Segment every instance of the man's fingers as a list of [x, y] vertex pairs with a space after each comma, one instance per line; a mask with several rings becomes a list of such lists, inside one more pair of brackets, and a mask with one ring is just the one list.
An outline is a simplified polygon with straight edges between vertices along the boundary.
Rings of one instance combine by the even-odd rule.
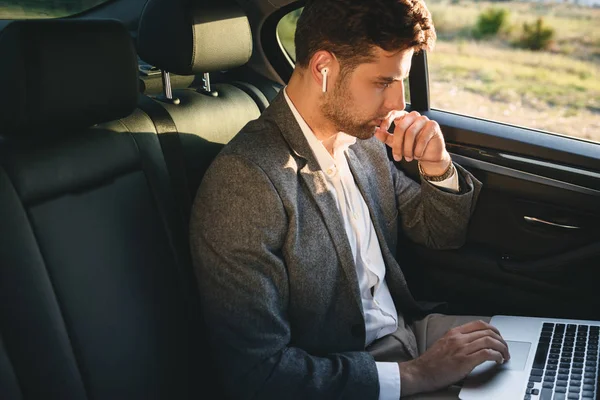
[[495, 338], [501, 341], [505, 341], [504, 340], [500, 334], [499, 334], [495, 331], [491, 329], [481, 329], [483, 330], [478, 330], [468, 333], [464, 334], [465, 337], [467, 341], [473, 341], [481, 337], [488, 336], [494, 337]]
[[477, 339], [472, 342], [468, 343], [464, 348], [465, 354], [469, 355], [477, 352], [483, 349], [491, 349], [496, 351], [500, 353], [505, 360], [509, 360], [509, 354], [507, 345], [504, 343], [491, 336], [485, 336]]
[[417, 119], [421, 116], [418, 112], [413, 111], [413, 112], [407, 114], [403, 114], [400, 116], [396, 116], [393, 121], [395, 123], [395, 127], [394, 132], [400, 131], [405, 132], [414, 122]]
[[422, 139], [425, 127], [428, 121], [425, 117], [416, 119], [410, 127], [406, 131], [404, 137], [402, 152], [405, 159], [410, 162], [415, 156], [414, 146]]
[[383, 120], [381, 126], [380, 124], [380, 128], [384, 129], [386, 132], [389, 131], [391, 124], [397, 119], [399, 119], [403, 117], [409, 113], [405, 111], [393, 111]]
[[502, 364], [504, 361], [503, 357], [501, 353], [492, 349], [486, 348], [478, 351], [468, 356], [469, 366], [471, 370], [486, 361], [494, 361], [498, 364]]
[[[490, 337], [500, 342], [508, 349], [508, 345], [504, 339], [498, 334], [490, 329], [482, 330], [463, 335], [467, 343], [471, 343], [481, 338]], [[510, 355], [508, 351], [502, 355], [507, 359], [510, 359]]]
[[414, 158], [419, 160], [423, 157], [429, 143], [438, 133], [436, 128], [437, 124], [433, 121], [427, 121], [427, 122], [423, 129], [421, 134], [414, 147]]
[[410, 112], [412, 113], [405, 114], [401, 117], [394, 120], [395, 127], [394, 130], [394, 143], [392, 148], [392, 152], [393, 156], [396, 161], [400, 161], [404, 154], [403, 154], [405, 135], [407, 130], [420, 115], [416, 112]]
[[[400, 161], [403, 157], [408, 161], [412, 161], [413, 158], [420, 158], [424, 153], [427, 145], [436, 132], [435, 128], [437, 124], [431, 121], [426, 117], [422, 116], [417, 112], [406, 113], [405, 111], [392, 112], [376, 129], [375, 135], [379, 140], [391, 147], [393, 156], [396, 161]], [[388, 132], [393, 121], [395, 125], [393, 136]]]
[[384, 129], [380, 127], [376, 127], [374, 136], [380, 141], [383, 143], [385, 143], [387, 139], [388, 134]]
[[501, 335], [497, 328], [483, 321], [479, 320], [477, 321], [473, 321], [453, 329], [465, 335], [466, 341], [472, 343], [476, 342], [480, 344], [483, 342], [477, 342], [477, 341], [486, 337], [493, 338], [495, 342], [500, 344], [501, 353], [506, 360], [510, 359], [510, 355], [508, 351], [508, 345]]
[[386, 130], [380, 127], [377, 127], [375, 131], [375, 137], [383, 143], [391, 147], [393, 146], [394, 138], [395, 137]]
[[[396, 160], [399, 161], [403, 156], [406, 157], [404, 153], [405, 147], [405, 138], [407, 131], [416, 121], [420, 119], [421, 115], [417, 112], [414, 111], [393, 120], [395, 124], [394, 135], [399, 137], [395, 140], [394, 145], [392, 152]], [[411, 140], [411, 143], [414, 143], [414, 136]], [[412, 146], [411, 148], [411, 157], [412, 159]]]
[[384, 143], [390, 147], [393, 147], [394, 136], [389, 133], [390, 126], [395, 120], [403, 117], [408, 114], [406, 111], [393, 111], [383, 120], [379, 127], [376, 127], [375, 135], [377, 139]]
[[478, 321], [473, 321], [463, 325], [456, 328], [455, 329], [459, 332], [464, 334], [474, 332], [474, 331], [490, 329], [499, 335], [501, 335], [497, 328], [481, 320], [476, 320]]
[[393, 142], [390, 146], [392, 149], [392, 154], [395, 161], [397, 162], [401, 161], [403, 155], [402, 148], [404, 140], [404, 136], [405, 132], [398, 129], [398, 124], [396, 121], [396, 126], [394, 130], [393, 137]]

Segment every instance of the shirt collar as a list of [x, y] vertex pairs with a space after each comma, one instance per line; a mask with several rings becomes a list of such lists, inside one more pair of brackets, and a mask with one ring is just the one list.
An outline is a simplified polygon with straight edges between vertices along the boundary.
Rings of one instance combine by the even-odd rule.
[[285, 99], [299, 125], [311, 148], [322, 170], [326, 171], [331, 169], [331, 167], [335, 167], [335, 160], [327, 150], [324, 144], [329, 144], [327, 142], [333, 141], [333, 149], [336, 156], [344, 152], [350, 146], [356, 142], [356, 138], [343, 132], [339, 132], [324, 141], [319, 141], [314, 133], [296, 108], [287, 94], [286, 87], [283, 89]]

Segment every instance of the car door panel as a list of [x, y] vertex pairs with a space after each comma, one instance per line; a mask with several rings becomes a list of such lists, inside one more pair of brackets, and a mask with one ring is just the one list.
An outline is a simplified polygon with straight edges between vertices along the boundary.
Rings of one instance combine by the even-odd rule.
[[[484, 185], [469, 227], [467, 242], [461, 249], [449, 251], [433, 251], [404, 240], [400, 243], [399, 254], [408, 261], [403, 264], [415, 296], [421, 300], [450, 302], [449, 312], [476, 314], [508, 314], [600, 319], [600, 296], [596, 294], [600, 272], [600, 172], [600, 146], [596, 144], [437, 111], [423, 112], [440, 123], [453, 159], [474, 174]], [[408, 174], [418, 179], [415, 165], [402, 162], [401, 166]]]

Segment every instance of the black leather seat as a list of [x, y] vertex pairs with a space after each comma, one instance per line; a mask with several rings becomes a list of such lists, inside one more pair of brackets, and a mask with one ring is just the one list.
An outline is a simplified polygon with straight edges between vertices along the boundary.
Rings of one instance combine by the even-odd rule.
[[114, 21], [41, 20], [12, 22], [0, 35], [0, 88], [0, 136], [4, 137], [0, 157], [0, 399], [199, 399], [213, 384], [209, 361], [203, 351], [196, 292], [187, 250], [187, 236], [172, 195], [165, 162], [151, 121], [139, 111], [119, 124], [135, 121], [136, 125], [117, 133], [95, 125], [128, 116], [136, 107], [138, 94], [136, 53], [126, 28]]
[[211, 86], [212, 92], [206, 92], [200, 87], [189, 87], [173, 90], [173, 97], [179, 100], [178, 105], [163, 99], [156, 100], [171, 116], [181, 139], [188, 179], [190, 199], [194, 197], [205, 171], [221, 148], [250, 121], [257, 118], [276, 94], [280, 87], [272, 81], [270, 85], [261, 80], [262, 90], [248, 80], [228, 79], [226, 71], [238, 70], [250, 60], [253, 46], [252, 35], [248, 18], [236, 2], [232, 0], [183, 1], [179, 0], [149, 0], [142, 14], [138, 28], [137, 47], [140, 59], [165, 71], [183, 76], [200, 76], [204, 73], [210, 73], [216, 83]]

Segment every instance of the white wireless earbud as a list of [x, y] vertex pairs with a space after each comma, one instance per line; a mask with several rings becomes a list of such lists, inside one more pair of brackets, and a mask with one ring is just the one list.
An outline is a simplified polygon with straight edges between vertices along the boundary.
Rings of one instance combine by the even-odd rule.
[[324, 67], [321, 71], [322, 76], [323, 74], [322, 87], [322, 91], [324, 94], [327, 90], [327, 79], [328, 71], [329, 71], [327, 67]]

